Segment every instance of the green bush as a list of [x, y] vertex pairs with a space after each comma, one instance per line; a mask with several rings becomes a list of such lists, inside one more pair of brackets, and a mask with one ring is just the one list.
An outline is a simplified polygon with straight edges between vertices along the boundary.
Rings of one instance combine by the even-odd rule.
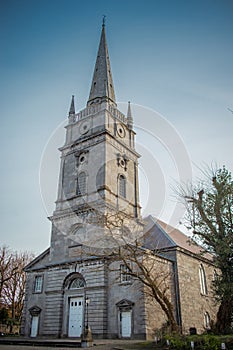
[[173, 350], [190, 350], [191, 348], [191, 341], [195, 342], [194, 343], [194, 349], [197, 350], [217, 350], [221, 349], [221, 338], [213, 335], [189, 336], [186, 337], [177, 335], [175, 336], [166, 336], [166, 338], [169, 342], [170, 346], [168, 347]]
[[169, 340], [169, 348], [172, 349], [176, 350], [177, 349], [181, 349], [183, 350], [190, 349], [190, 345], [188, 348], [187, 346], [187, 342], [186, 338], [179, 335], [176, 335], [172, 336], [166, 336], [165, 338], [168, 342]]
[[200, 349], [203, 350], [217, 350], [221, 349], [221, 343], [218, 337], [211, 335], [203, 335], [201, 338], [200, 345]]

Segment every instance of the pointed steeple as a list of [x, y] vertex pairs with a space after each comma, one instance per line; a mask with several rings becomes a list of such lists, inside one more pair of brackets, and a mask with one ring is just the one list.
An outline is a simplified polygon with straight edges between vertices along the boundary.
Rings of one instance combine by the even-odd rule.
[[130, 100], [128, 103], [127, 118], [127, 124], [130, 130], [131, 129], [133, 128], [133, 119], [131, 111], [131, 109]]
[[114, 89], [112, 76], [109, 57], [107, 44], [105, 30], [105, 17], [103, 20], [101, 36], [98, 51], [92, 82], [89, 98], [87, 104], [88, 106], [94, 103], [99, 103], [106, 100], [110, 102], [116, 106]]
[[74, 95], [72, 95], [71, 103], [69, 113], [68, 119], [69, 117], [69, 122], [71, 123], [75, 121], [75, 108], [74, 99]]

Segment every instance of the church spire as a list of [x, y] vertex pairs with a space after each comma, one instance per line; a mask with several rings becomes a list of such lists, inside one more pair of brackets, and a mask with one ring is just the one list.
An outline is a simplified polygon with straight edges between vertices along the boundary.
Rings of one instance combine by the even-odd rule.
[[71, 123], [75, 121], [75, 108], [74, 99], [74, 95], [72, 95], [71, 103], [69, 113], [69, 117], [68, 115], [69, 120]]
[[131, 109], [130, 100], [128, 103], [127, 118], [127, 124], [130, 130], [131, 129], [133, 128], [133, 119], [131, 111]]
[[88, 106], [94, 103], [98, 103], [104, 100], [105, 101], [107, 100], [116, 106], [114, 89], [109, 57], [107, 44], [105, 30], [105, 15], [103, 20], [101, 36], [98, 51], [94, 72], [93, 77], [91, 88], [88, 102], [87, 103]]

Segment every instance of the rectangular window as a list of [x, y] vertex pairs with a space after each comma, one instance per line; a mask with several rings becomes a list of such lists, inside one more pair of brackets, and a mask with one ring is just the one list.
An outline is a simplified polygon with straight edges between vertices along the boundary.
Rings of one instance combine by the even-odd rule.
[[129, 273], [130, 271], [128, 267], [123, 264], [121, 264], [120, 267], [120, 281], [125, 283], [126, 282], [130, 282], [132, 280], [132, 276]]
[[119, 175], [119, 195], [125, 198], [126, 198], [126, 180], [124, 176], [123, 175]]
[[42, 291], [43, 281], [43, 277], [41, 276], [37, 276], [35, 277], [34, 292], [37, 293], [41, 293]]
[[87, 181], [87, 177], [85, 173], [83, 172], [82, 172], [78, 175], [77, 184], [76, 194], [80, 196], [81, 195], [85, 195], [86, 193]]

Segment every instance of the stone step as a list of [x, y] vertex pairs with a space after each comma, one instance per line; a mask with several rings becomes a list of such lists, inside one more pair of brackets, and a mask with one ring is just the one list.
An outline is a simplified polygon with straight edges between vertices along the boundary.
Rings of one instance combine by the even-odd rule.
[[0, 344], [11, 345], [32, 346], [37, 346], [58, 347], [77, 348], [81, 348], [81, 341], [79, 340], [72, 340], [52, 339], [51, 340], [45, 339], [39, 339], [25, 338], [1, 337], [0, 340]]

